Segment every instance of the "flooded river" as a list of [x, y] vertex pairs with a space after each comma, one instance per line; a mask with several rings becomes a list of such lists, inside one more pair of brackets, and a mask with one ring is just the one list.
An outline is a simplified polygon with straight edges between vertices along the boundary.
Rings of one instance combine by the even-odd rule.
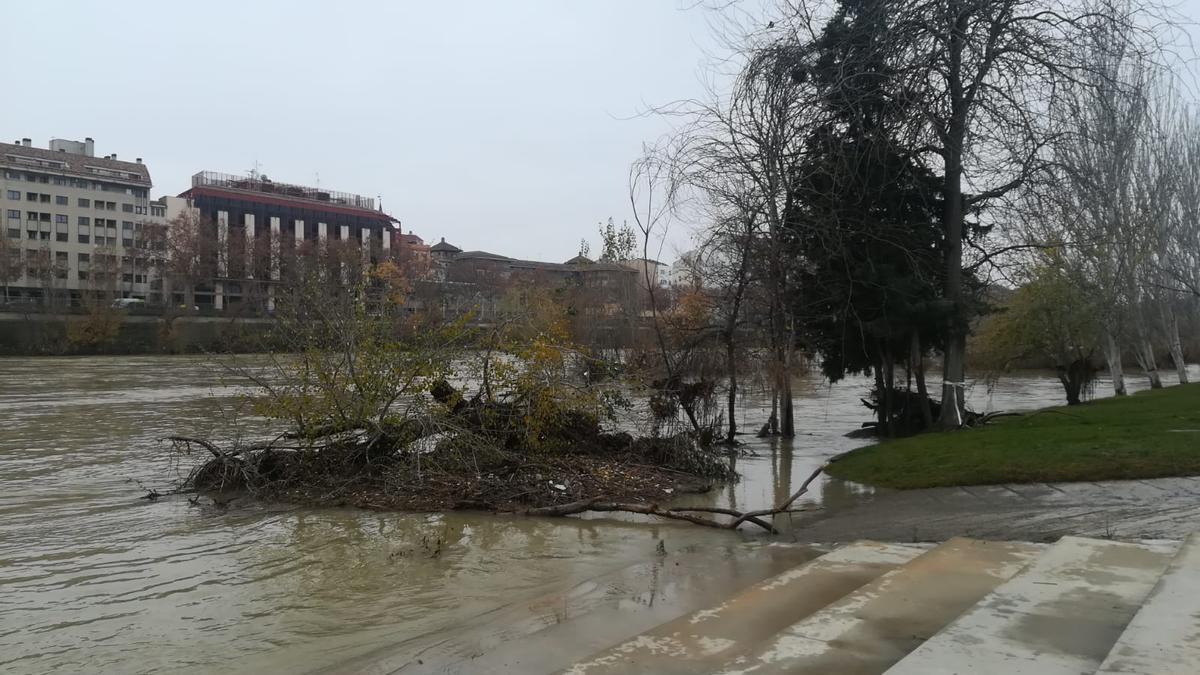
[[[191, 503], [181, 497], [150, 501], [139, 498], [152, 488], [163, 489], [176, 465], [161, 437], [170, 433], [225, 438], [237, 432], [226, 423], [234, 408], [230, 385], [201, 360], [183, 357], [0, 359], [0, 672], [301, 672], [336, 666], [387, 646], [453, 627], [505, 604], [529, 600], [651, 557], [661, 541], [668, 548], [736, 546], [751, 535], [709, 531], [692, 526], [593, 519], [518, 519], [479, 514], [416, 515]], [[866, 381], [852, 380], [831, 387], [816, 378], [797, 381], [797, 438], [789, 442], [751, 444], [754, 455], [738, 460], [744, 480], [705, 499], [746, 509], [764, 506], [789, 493], [827, 457], [863, 443], [843, 436], [863, 421]], [[1058, 382], [1044, 374], [1030, 374], [971, 389], [971, 406], [980, 410], [1033, 408], [1061, 400]], [[806, 500], [833, 509], [871, 497], [865, 489], [823, 478]], [[763, 401], [751, 401], [742, 413], [744, 428], [757, 427], [767, 415]], [[1144, 378], [1129, 377], [1135, 388]]]

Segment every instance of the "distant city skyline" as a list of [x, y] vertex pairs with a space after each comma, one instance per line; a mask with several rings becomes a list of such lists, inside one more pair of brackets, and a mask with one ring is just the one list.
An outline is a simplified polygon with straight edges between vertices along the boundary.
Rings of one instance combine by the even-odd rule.
[[[96, 154], [145, 159], [154, 180], [153, 196], [176, 195], [189, 188], [191, 175], [204, 169], [237, 174], [256, 170], [279, 181], [320, 186], [382, 199], [383, 208], [428, 241], [449, 240], [461, 246], [525, 258], [564, 260], [577, 253], [580, 237], [597, 244], [597, 224], [610, 218], [628, 220], [627, 170], [642, 148], [669, 128], [665, 120], [639, 115], [649, 106], [703, 94], [700, 71], [710, 40], [706, 13], [677, 1], [612, 0], [572, 4], [543, 0], [497, 3], [339, 3], [335, 12], [319, 2], [210, 2], [201, 7], [138, 1], [94, 4], [23, 3], [7, 7], [6, 22], [26, 29], [12, 32], [0, 46], [0, 61], [22, 67], [5, 69], [9, 90], [38, 105], [9, 108], [2, 140], [30, 137], [41, 148], [52, 138], [96, 138]], [[670, 261], [689, 241], [677, 228], [661, 255]], [[92, 45], [94, 49], [45, 49], [47, 44]]]

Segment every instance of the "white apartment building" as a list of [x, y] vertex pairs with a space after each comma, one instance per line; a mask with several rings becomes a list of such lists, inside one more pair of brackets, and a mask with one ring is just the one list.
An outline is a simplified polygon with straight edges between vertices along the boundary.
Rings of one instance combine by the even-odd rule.
[[78, 141], [51, 139], [48, 148], [35, 148], [29, 138], [10, 143], [0, 143], [0, 222], [4, 225], [0, 245], [0, 279], [9, 298], [32, 298], [45, 303], [75, 304], [90, 296], [143, 298], [154, 302], [163, 299], [160, 261], [166, 250], [166, 224], [184, 202], [171, 197], [152, 202], [148, 196], [153, 183], [141, 157], [132, 162], [118, 160], [115, 154], [96, 158], [93, 139]]

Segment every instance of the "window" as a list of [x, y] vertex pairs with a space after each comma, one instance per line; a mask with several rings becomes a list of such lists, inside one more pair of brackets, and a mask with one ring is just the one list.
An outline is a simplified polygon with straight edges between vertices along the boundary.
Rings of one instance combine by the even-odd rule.
[[78, 219], [77, 224], [82, 227], [86, 227], [90, 225], [90, 218], [85, 216], [79, 216]]
[[90, 253], [78, 253], [77, 256], [78, 263], [82, 266], [90, 263]]
[[15, 219], [19, 220], [21, 217], [21, 211], [13, 209], [9, 209], [7, 212], [7, 217], [11, 219]]
[[45, 241], [50, 241], [50, 232], [46, 231], [47, 232], [38, 232], [39, 239]]
[[20, 200], [21, 196], [20, 192], [15, 190], [7, 190], [7, 198], [11, 200]]
[[129, 283], [133, 282], [134, 276], [132, 273], [123, 273], [122, 276], [122, 281], [125, 283]]
[[133, 221], [122, 221], [122, 230], [128, 231], [133, 229]]
[[134, 211], [132, 204], [127, 203], [123, 203], [121, 206], [123, 212], [130, 213]]
[[38, 193], [32, 192], [28, 192], [26, 195], [26, 200], [36, 202], [38, 198]]
[[32, 221], [36, 222], [38, 220], [38, 216], [37, 212], [29, 211], [26, 214], [26, 218], [28, 221]]
[[98, 210], [103, 210], [104, 208], [105, 202], [97, 200], [94, 204], [95, 204], [95, 209]]
[[21, 238], [20, 229], [18, 228], [11, 228], [11, 227], [7, 229], [7, 234], [8, 238], [17, 239]]
[[136, 206], [134, 211], [138, 214], [142, 215], [146, 214], [146, 207], [142, 206]]
[[78, 278], [78, 279], [82, 281], [88, 280], [89, 276], [89, 272], [81, 270], [76, 273]]
[[122, 246], [126, 248], [133, 248], [133, 240], [129, 238], [122, 238]]
[[56, 232], [56, 241], [60, 242], [69, 243], [69, 232]]
[[42, 203], [50, 203], [50, 199], [51, 195], [42, 193], [44, 194], [39, 194], [40, 200], [38, 200]]
[[54, 217], [57, 224], [67, 224], [69, 221], [67, 215], [60, 214], [56, 214]]
[[46, 212], [39, 212], [39, 221], [48, 223], [51, 222], [51, 214]]
[[91, 203], [89, 199], [85, 198], [79, 198], [77, 203], [78, 207], [83, 208], [90, 208]]
[[113, 211], [117, 210], [116, 209], [116, 203], [114, 202], [106, 202], [105, 205], [106, 210]]
[[56, 205], [68, 205], [69, 203], [68, 197], [60, 195], [55, 197], [55, 201]]
[[77, 239], [78, 243], [83, 244], [90, 244], [90, 234], [77, 233]]

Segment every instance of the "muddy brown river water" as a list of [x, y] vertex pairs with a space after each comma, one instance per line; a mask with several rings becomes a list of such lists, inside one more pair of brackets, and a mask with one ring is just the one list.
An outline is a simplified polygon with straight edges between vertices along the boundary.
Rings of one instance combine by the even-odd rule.
[[[151, 487], [163, 488], [173, 467], [171, 453], [158, 439], [171, 432], [220, 438], [255, 431], [254, 420], [243, 420], [244, 432], [228, 428], [234, 388], [202, 360], [184, 357], [0, 358], [0, 672], [306, 672], [362, 659], [384, 647], [455, 627], [503, 606], [526, 601], [650, 558], [661, 543], [668, 549], [743, 546], [754, 534], [714, 532], [692, 526], [602, 518], [545, 520], [476, 514], [391, 514], [246, 505], [193, 505], [180, 496], [151, 502], [140, 498]], [[765, 506], [788, 494], [829, 456], [864, 443], [843, 437], [865, 418], [859, 401], [869, 384], [856, 379], [829, 386], [814, 376], [796, 382], [798, 438], [787, 442], [750, 442], [751, 455], [737, 460], [744, 480], [703, 497], [705, 501], [747, 509]], [[979, 384], [969, 392], [975, 410], [1027, 409], [1059, 402], [1058, 382], [1044, 373], [1010, 377], [991, 390]], [[804, 502], [835, 510], [871, 497], [870, 489], [823, 478]], [[747, 430], [766, 418], [766, 402], [752, 399], [740, 414]], [[1133, 388], [1143, 386], [1143, 378], [1131, 376]]]

